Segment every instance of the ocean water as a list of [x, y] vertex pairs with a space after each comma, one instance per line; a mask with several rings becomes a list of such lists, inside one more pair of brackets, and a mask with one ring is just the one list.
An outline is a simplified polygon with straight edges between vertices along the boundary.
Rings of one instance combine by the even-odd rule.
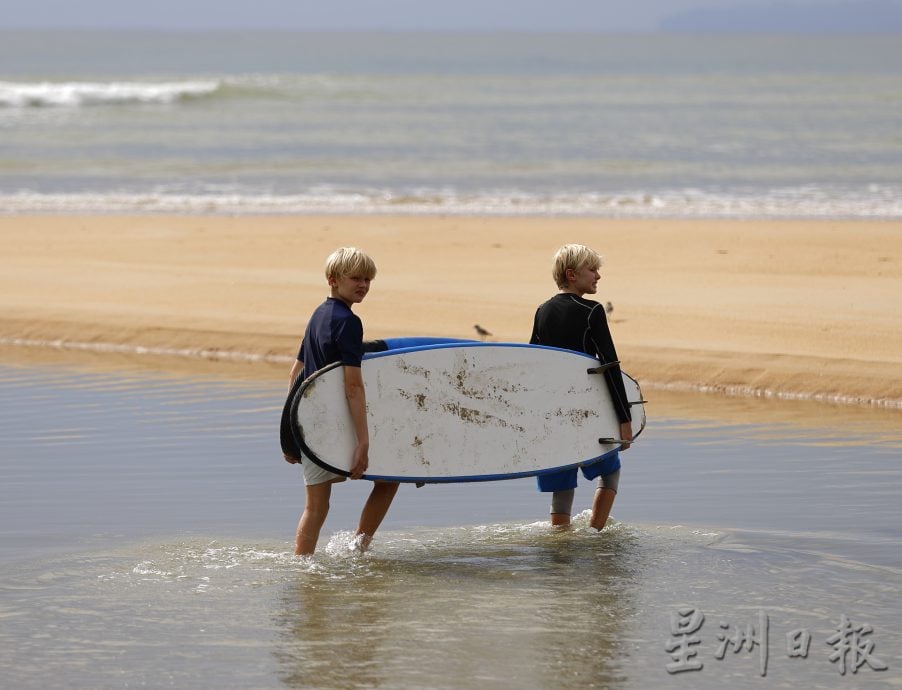
[[[650, 424], [625, 455], [621, 490], [610, 525], [598, 535], [579, 514], [571, 531], [552, 531], [545, 523], [547, 503], [530, 480], [402, 489], [370, 553], [361, 556], [347, 548], [367, 486], [356, 482], [337, 485], [318, 553], [311, 560], [292, 557], [293, 530], [303, 501], [301, 473], [280, 459], [276, 427], [284, 393], [280, 385], [124, 371], [98, 372], [70, 367], [3, 364], [0, 371], [0, 654], [4, 688], [174, 687], [271, 688], [547, 688], [898, 687], [902, 680], [902, 471], [898, 411], [874, 410], [841, 427], [713, 422], [687, 413], [678, 417], [655, 416], [655, 390], [648, 391]], [[719, 399], [735, 412], [792, 420], [788, 402]], [[591, 485], [581, 483], [576, 505], [589, 505]]]
[[896, 36], [766, 37], [454, 34], [51, 32], [6, 31], [0, 35], [0, 212], [353, 213], [465, 213], [672, 217], [902, 218], [902, 49]]

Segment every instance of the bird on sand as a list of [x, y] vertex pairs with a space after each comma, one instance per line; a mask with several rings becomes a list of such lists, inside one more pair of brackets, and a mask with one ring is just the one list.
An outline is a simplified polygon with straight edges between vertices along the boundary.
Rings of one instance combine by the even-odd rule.
[[489, 331], [482, 327], [478, 324], [474, 324], [474, 329], [483, 341], [487, 336], [493, 335]]
[[607, 301], [605, 305], [605, 311], [608, 315], [612, 313], [614, 309], [612, 302], [608, 301]]

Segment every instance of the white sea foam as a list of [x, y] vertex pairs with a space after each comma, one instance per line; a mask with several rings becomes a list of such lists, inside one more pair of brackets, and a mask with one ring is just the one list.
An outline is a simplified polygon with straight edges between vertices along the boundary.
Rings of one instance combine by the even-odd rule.
[[902, 399], [890, 398], [876, 398], [868, 396], [793, 390], [782, 390], [758, 387], [750, 385], [708, 385], [689, 382], [675, 382], [661, 383], [649, 380], [643, 382], [643, 386], [649, 389], [681, 391], [704, 393], [713, 393], [736, 397], [753, 397], [767, 399], [798, 401], [810, 401], [844, 405], [862, 405], [887, 409], [902, 409]]
[[885, 185], [871, 185], [854, 189], [832, 189], [813, 187], [782, 188], [756, 192], [708, 191], [692, 189], [649, 192], [600, 192], [540, 194], [508, 190], [468, 193], [448, 189], [401, 191], [382, 189], [349, 190], [317, 187], [295, 194], [282, 194], [213, 190], [196, 193], [176, 193], [165, 191], [130, 192], [41, 193], [24, 190], [0, 195], [0, 213], [140, 213], [235, 214], [321, 214], [356, 213], [421, 215], [438, 214], [515, 216], [520, 215], [560, 216], [708, 218], [849, 218], [902, 219], [902, 189]]
[[53, 340], [0, 337], [0, 345], [28, 347], [41, 347], [112, 354], [163, 356], [213, 360], [225, 360], [243, 362], [264, 362], [289, 363], [294, 360], [291, 356], [227, 351], [205, 348], [183, 348], [151, 347], [139, 345], [130, 345], [111, 343], [70, 341], [61, 339]]
[[218, 80], [202, 81], [150, 82], [84, 82], [80, 81], [62, 82], [18, 82], [0, 81], [0, 107], [24, 108], [29, 107], [74, 107], [88, 105], [133, 103], [168, 104], [187, 98], [206, 96], [217, 91], [221, 85]]

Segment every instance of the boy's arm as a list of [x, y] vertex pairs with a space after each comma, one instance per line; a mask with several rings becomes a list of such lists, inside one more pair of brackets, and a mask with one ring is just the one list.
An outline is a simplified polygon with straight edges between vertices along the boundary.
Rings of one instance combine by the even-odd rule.
[[292, 388], [297, 378], [303, 371], [304, 367], [304, 363], [300, 360], [295, 360], [289, 374], [289, 382], [288, 386], [289, 390]]
[[352, 459], [350, 479], [360, 479], [368, 467], [368, 457], [369, 439], [366, 412], [366, 396], [360, 367], [350, 366], [343, 366], [345, 395], [347, 400], [357, 440]]
[[[620, 438], [627, 442], [632, 440], [631, 410], [628, 403], [620, 367], [616, 366], [604, 372], [604, 374], [616, 413], [620, 422]], [[599, 304], [593, 311], [591, 317], [595, 319], [591, 326], [591, 335], [598, 354], [602, 362], [614, 362], [619, 360], [604, 313]], [[629, 448], [629, 443], [622, 444], [622, 450]]]

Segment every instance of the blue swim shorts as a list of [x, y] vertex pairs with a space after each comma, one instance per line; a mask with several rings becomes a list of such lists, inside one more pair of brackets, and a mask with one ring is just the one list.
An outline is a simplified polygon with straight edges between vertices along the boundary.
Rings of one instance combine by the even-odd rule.
[[589, 465], [578, 468], [573, 468], [537, 476], [537, 483], [539, 492], [551, 492], [572, 489], [576, 488], [578, 479], [577, 469], [580, 469], [586, 479], [591, 480], [601, 476], [609, 475], [619, 470], [621, 466], [619, 451], [616, 449], [604, 455], [597, 461]]

